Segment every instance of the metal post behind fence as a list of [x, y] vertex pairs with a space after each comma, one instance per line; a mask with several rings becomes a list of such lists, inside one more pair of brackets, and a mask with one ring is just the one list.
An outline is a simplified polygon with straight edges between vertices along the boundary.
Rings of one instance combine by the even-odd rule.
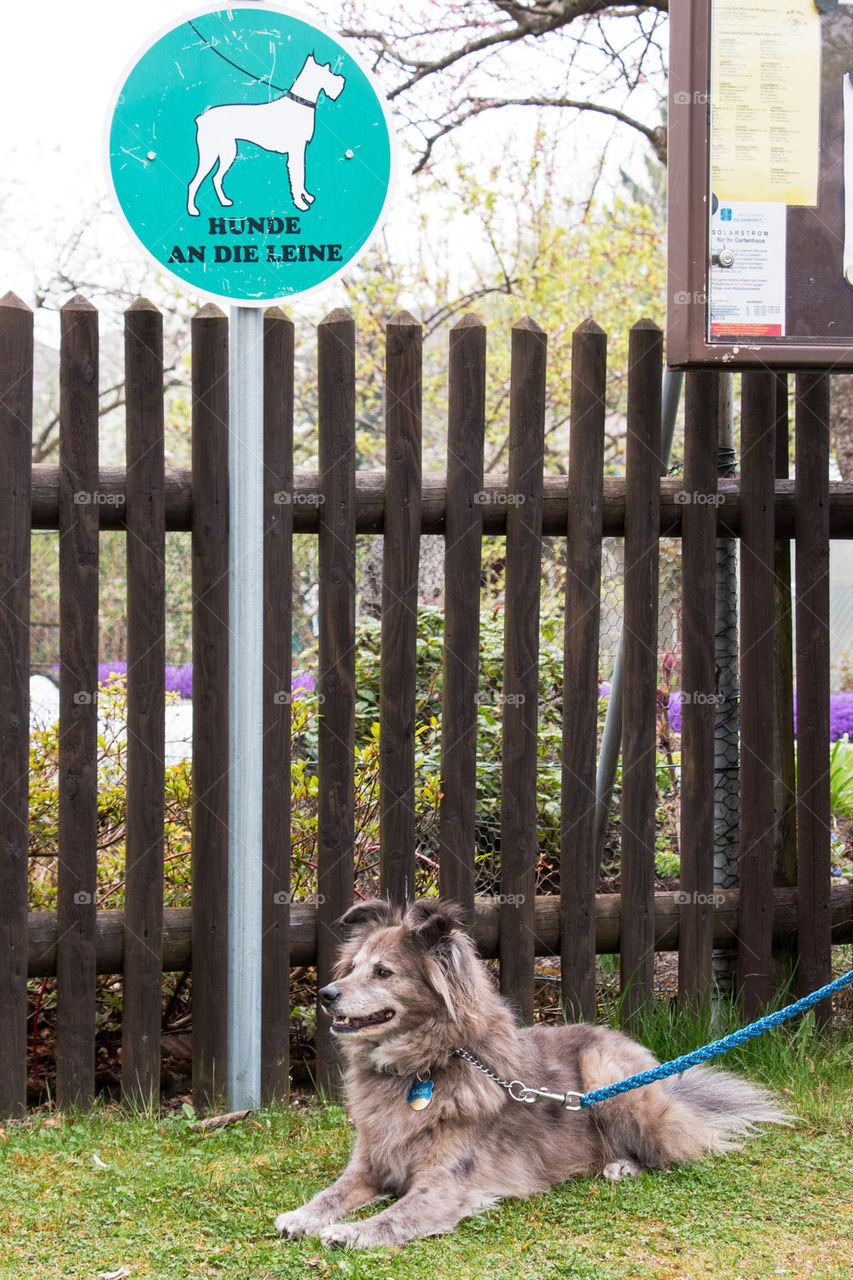
[[230, 309], [229, 545], [229, 846], [227, 1091], [230, 1107], [236, 1111], [260, 1104], [262, 880], [263, 465], [263, 310], [254, 307], [234, 306]]
[[[599, 875], [602, 863], [613, 790], [621, 745], [623, 689], [623, 633], [621, 629], [615, 659], [596, 775], [596, 858]], [[684, 372], [667, 368], [664, 372], [661, 415], [661, 447], [660, 470], [662, 476], [667, 472], [684, 378]]]
[[[738, 548], [736, 538], [717, 539], [715, 659], [718, 681], [715, 720], [714, 846], [714, 889], [727, 890], [738, 887], [740, 803], [739, 746], [739, 675]], [[737, 457], [734, 447], [734, 393], [733, 374], [721, 373], [720, 422], [718, 465], [720, 477], [731, 477], [736, 473]], [[713, 952], [712, 969], [715, 998], [727, 1001], [734, 991], [736, 950]]]

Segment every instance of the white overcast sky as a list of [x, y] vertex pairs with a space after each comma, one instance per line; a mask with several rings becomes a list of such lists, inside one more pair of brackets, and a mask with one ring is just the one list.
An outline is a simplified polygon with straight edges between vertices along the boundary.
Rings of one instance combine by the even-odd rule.
[[[32, 306], [35, 301], [35, 280], [46, 279], [62, 248], [107, 192], [102, 150], [107, 118], [114, 90], [143, 48], [163, 29], [206, 6], [202, 0], [31, 0], [27, 3], [5, 1], [0, 46], [0, 123], [3, 165], [0, 169], [0, 295], [11, 289]], [[92, 240], [100, 263], [128, 263], [130, 279], [151, 269], [146, 258], [114, 218], [98, 221]], [[398, 166], [397, 198], [387, 221], [392, 246], [408, 244], [411, 230], [402, 195], [410, 180], [403, 157]], [[593, 152], [612, 143], [608, 125], [599, 138], [595, 124], [588, 120], [576, 136]], [[334, 31], [342, 0], [327, 0], [323, 7], [325, 24]], [[40, 312], [37, 331], [42, 340], [52, 341], [50, 316]], [[492, 137], [486, 128], [477, 143], [468, 129], [476, 152]], [[287, 7], [306, 12], [300, 0], [283, 0]], [[457, 249], [468, 240], [464, 234], [456, 237]], [[102, 264], [93, 271], [104, 275]]]
[[[56, 260], [57, 252], [99, 198], [107, 197], [102, 150], [106, 119], [113, 92], [128, 67], [153, 36], [187, 14], [204, 8], [204, 1], [146, 0], [142, 3], [112, 0], [32, 0], [28, 3], [4, 4], [2, 39], [0, 43], [0, 121], [3, 163], [0, 172], [0, 295], [11, 289], [32, 306], [34, 299], [34, 273], [43, 272]], [[116, 251], [148, 267], [141, 252], [116, 228]], [[327, 25], [333, 29], [337, 0], [326, 5]], [[304, 7], [292, 0], [288, 6], [298, 11]]]
[[2, 235], [0, 242], [0, 289], [12, 288], [30, 303], [33, 267], [50, 261], [59, 239], [73, 227], [76, 217], [106, 191], [102, 160], [102, 142], [109, 99], [127, 63], [154, 32], [197, 6], [170, 0], [147, 0], [142, 4], [97, 0], [35, 0], [27, 4], [4, 5], [3, 38], [0, 47], [0, 92], [2, 104], [3, 163], [0, 184]]

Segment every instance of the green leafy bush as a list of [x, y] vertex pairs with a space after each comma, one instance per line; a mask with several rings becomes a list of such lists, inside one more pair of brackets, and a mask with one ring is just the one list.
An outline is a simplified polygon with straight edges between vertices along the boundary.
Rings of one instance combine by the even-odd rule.
[[[501, 772], [503, 699], [504, 615], [500, 601], [482, 610], [480, 620], [480, 662], [477, 711], [476, 884], [478, 893], [497, 893], [500, 884]], [[439, 608], [423, 607], [419, 610], [416, 673], [415, 778], [416, 848], [419, 893], [432, 892], [437, 884], [438, 814], [441, 791], [440, 737], [444, 614]], [[363, 892], [375, 892], [379, 877], [379, 724], [381, 626], [375, 618], [363, 617], [358, 621], [356, 646], [355, 881]], [[560, 854], [563, 645], [561, 618], [545, 618], [541, 625], [537, 789], [538, 890], [545, 893], [556, 888]], [[98, 903], [112, 907], [123, 906], [126, 816], [126, 681], [115, 674], [99, 687], [100, 734], [98, 740]], [[318, 782], [317, 771], [317, 731], [321, 711], [316, 683], [317, 651], [306, 648], [300, 655], [301, 680], [293, 682], [291, 779], [292, 892], [296, 900], [316, 894]], [[30, 904], [33, 911], [55, 907], [58, 852], [58, 725], [33, 731], [30, 764]], [[190, 905], [192, 764], [187, 758], [166, 768], [165, 905]], [[679, 756], [667, 726], [658, 760], [658, 871], [664, 875], [677, 875], [677, 801]], [[618, 844], [618, 807], [621, 779], [617, 772], [610, 845]], [[607, 702], [599, 701], [599, 715], [602, 720]], [[853, 769], [848, 786], [853, 795]]]
[[[97, 836], [98, 856], [97, 905], [116, 908], [123, 906], [127, 800], [126, 777], [127, 762], [126, 741], [127, 703], [126, 679], [120, 675], [113, 675], [98, 687], [99, 731], [97, 742], [98, 791], [97, 798]], [[30, 764], [29, 878], [31, 910], [47, 910], [56, 908], [58, 848], [59, 771], [59, 727], [57, 723], [31, 731]], [[165, 768], [165, 905], [170, 906], [189, 904], [190, 889], [192, 763], [186, 759]], [[167, 701], [177, 701], [176, 695], [167, 695]]]

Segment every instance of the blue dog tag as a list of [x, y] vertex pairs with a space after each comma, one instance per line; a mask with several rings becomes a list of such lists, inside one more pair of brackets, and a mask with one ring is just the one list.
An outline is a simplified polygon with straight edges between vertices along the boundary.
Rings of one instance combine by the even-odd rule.
[[417, 1111], [421, 1110], [428, 1106], [431, 1100], [433, 1092], [433, 1084], [432, 1080], [426, 1080], [424, 1081], [415, 1081], [412, 1085], [407, 1096], [407, 1101], [411, 1108]]

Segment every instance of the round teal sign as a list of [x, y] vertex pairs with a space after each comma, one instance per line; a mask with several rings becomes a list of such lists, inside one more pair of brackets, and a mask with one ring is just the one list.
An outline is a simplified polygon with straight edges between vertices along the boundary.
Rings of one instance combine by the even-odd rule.
[[386, 212], [394, 173], [394, 137], [387, 106], [360, 63], [336, 37], [288, 10], [257, 4], [197, 13], [160, 34], [137, 56], [118, 89], [108, 123], [108, 175], [122, 218], [146, 252], [182, 284], [230, 303], [268, 304], [311, 289], [332, 280], [364, 249]]

